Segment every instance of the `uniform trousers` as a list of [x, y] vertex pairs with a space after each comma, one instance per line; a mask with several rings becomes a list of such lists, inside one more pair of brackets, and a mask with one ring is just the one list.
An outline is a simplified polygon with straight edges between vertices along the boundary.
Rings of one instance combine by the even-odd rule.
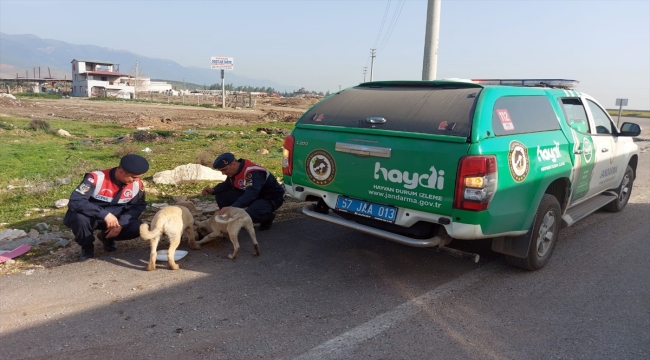
[[[106, 231], [107, 227], [105, 221], [76, 212], [68, 211], [65, 216], [63, 223], [72, 230], [75, 237], [75, 241], [83, 248], [92, 247], [95, 239], [93, 232], [96, 230]], [[140, 237], [139, 228], [142, 223], [140, 219], [136, 218], [127, 224], [122, 226], [122, 230], [117, 236], [109, 239], [118, 241], [123, 240], [128, 240]]]
[[[270, 199], [264, 198], [254, 200], [245, 210], [249, 215], [254, 223], [262, 223], [272, 219], [274, 211], [282, 205], [283, 199], [273, 201]], [[214, 195], [219, 208], [222, 208], [230, 206], [237, 201], [237, 199], [243, 195], [244, 190], [238, 189], [231, 189]]]

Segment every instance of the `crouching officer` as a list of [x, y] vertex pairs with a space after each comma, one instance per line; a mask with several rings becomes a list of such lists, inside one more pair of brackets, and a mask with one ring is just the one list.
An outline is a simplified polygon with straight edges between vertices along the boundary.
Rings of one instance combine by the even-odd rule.
[[213, 188], [205, 187], [201, 195], [213, 194], [220, 209], [219, 214], [225, 213], [226, 209], [231, 206], [245, 209], [254, 223], [260, 223], [259, 230], [261, 231], [270, 229], [275, 218], [274, 212], [283, 204], [284, 189], [267, 169], [246, 159], [237, 160], [232, 153], [225, 153], [218, 156], [214, 162], [213, 166], [227, 176], [226, 181], [218, 184]]
[[93, 231], [99, 229], [98, 239], [103, 242], [105, 252], [111, 252], [117, 249], [116, 240], [127, 240], [137, 238], [139, 234], [139, 227], [141, 223], [139, 217], [146, 207], [144, 187], [140, 177], [149, 170], [149, 165], [146, 159], [136, 154], [130, 154], [121, 158], [119, 167], [86, 173], [82, 182], [72, 193], [69, 200], [68, 210], [63, 221], [65, 225], [71, 229], [75, 237], [75, 241], [82, 247], [80, 262], [94, 257], [94, 238]]

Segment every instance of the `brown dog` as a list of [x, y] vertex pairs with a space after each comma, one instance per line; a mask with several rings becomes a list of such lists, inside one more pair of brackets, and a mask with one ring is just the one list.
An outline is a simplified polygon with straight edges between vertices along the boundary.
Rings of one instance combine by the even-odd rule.
[[140, 229], [140, 236], [144, 239], [150, 241], [151, 248], [149, 262], [146, 270], [151, 271], [156, 269], [155, 263], [157, 255], [156, 250], [162, 234], [166, 234], [169, 239], [170, 243], [169, 249], [167, 255], [169, 268], [173, 270], [179, 269], [179, 266], [175, 263], [174, 258], [175, 252], [180, 243], [183, 232], [187, 234], [190, 247], [195, 248], [199, 248], [195, 241], [193, 225], [194, 221], [192, 214], [186, 207], [180, 206], [167, 206], [156, 213], [151, 223], [151, 232], [147, 224], [141, 224]]
[[230, 207], [225, 214], [221, 215], [216, 214], [208, 219], [204, 221], [197, 222], [199, 234], [209, 233], [195, 244], [202, 244], [227, 234], [232, 242], [235, 251], [228, 257], [235, 260], [240, 248], [238, 239], [238, 235], [242, 226], [246, 229], [252, 240], [254, 245], [254, 256], [260, 256], [259, 248], [255, 233], [252, 220], [246, 211], [240, 208]]

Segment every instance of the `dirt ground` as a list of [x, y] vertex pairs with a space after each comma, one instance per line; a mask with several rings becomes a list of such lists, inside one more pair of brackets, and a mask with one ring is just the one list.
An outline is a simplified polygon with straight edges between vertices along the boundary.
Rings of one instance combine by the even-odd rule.
[[18, 99], [0, 98], [0, 116], [5, 115], [44, 120], [51, 119], [68, 119], [99, 122], [119, 123], [128, 128], [150, 127], [148, 129], [167, 130], [174, 130], [184, 127], [206, 127], [222, 125], [237, 125], [276, 122], [295, 122], [303, 112], [316, 103], [320, 99], [306, 98], [258, 98], [255, 107], [249, 108], [208, 108], [193, 106], [176, 105], [164, 103], [135, 103], [124, 101], [90, 101], [80, 98], [74, 98], [54, 100], [46, 99]]
[[[258, 99], [254, 108], [238, 108], [214, 109], [190, 106], [106, 101], [91, 101], [75, 98], [55, 100], [45, 99], [12, 99], [0, 96], [0, 122], [3, 116], [12, 116], [43, 120], [54, 119], [69, 119], [99, 122], [118, 123], [128, 128], [143, 128], [161, 130], [175, 130], [184, 127], [204, 127], [222, 125], [259, 124], [275, 122], [295, 122], [303, 112], [318, 101], [318, 99], [298, 99], [276, 98]], [[31, 269], [48, 268], [71, 262], [77, 261], [80, 253], [80, 247], [73, 241], [65, 248], [54, 249], [44, 255], [31, 258], [20, 257], [0, 265], [0, 276]], [[276, 214], [276, 222], [289, 220], [303, 215], [299, 213], [299, 209], [306, 204], [288, 199]], [[120, 242], [118, 252], [122, 252], [149, 247], [149, 243], [139, 239]], [[143, 221], [150, 220], [158, 209], [150, 207], [143, 215]], [[62, 226], [60, 235], [72, 241], [72, 236], [68, 229]], [[205, 246], [231, 246], [229, 242], [219, 241]], [[96, 256], [103, 256], [103, 250], [97, 241], [96, 246]], [[158, 249], [163, 249], [169, 244], [163, 241]], [[206, 204], [195, 204], [201, 206]]]

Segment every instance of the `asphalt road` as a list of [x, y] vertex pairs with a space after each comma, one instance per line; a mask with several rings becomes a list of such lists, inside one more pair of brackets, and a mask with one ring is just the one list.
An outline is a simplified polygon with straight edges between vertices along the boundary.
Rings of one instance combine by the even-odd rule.
[[639, 170], [630, 202], [624, 212], [613, 214], [600, 211], [563, 231], [550, 263], [538, 272], [527, 272], [510, 267], [483, 242], [461, 244], [465, 249], [479, 252], [483, 258], [478, 264], [425, 249], [408, 247], [310, 219], [300, 219], [276, 224], [270, 231], [258, 233], [261, 256], [255, 259], [248, 236], [242, 233], [240, 254], [235, 262], [227, 258], [232, 246], [227, 241], [221, 247], [190, 251], [189, 255], [178, 262], [182, 270], [170, 272], [161, 261], [158, 271], [145, 272], [148, 253], [144, 249], [48, 269], [0, 277], [0, 359], [10, 359], [362, 359], [650, 359], [650, 190], [650, 142], [643, 142]]

